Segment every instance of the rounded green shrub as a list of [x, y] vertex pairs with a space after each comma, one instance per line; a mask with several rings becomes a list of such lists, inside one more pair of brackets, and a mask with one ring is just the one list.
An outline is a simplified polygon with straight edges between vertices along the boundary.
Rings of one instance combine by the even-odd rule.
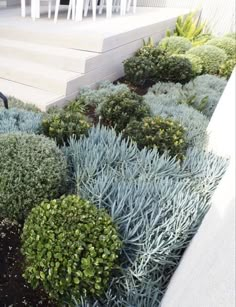
[[147, 82], [153, 78], [155, 74], [155, 65], [151, 59], [139, 57], [136, 56], [129, 59], [124, 62], [124, 68], [125, 76], [126, 80], [133, 84], [134, 85], [138, 86], [142, 86]]
[[155, 78], [158, 83], [158, 81], [167, 82], [181, 83], [183, 84], [189, 82], [193, 77], [194, 76], [191, 62], [186, 58], [182, 58], [178, 56], [166, 56], [161, 58], [156, 69], [156, 73]]
[[229, 79], [236, 65], [236, 57], [235, 59], [231, 59], [227, 60], [224, 64], [221, 65], [220, 70], [219, 72], [220, 76], [225, 77], [228, 79]]
[[233, 39], [229, 37], [217, 37], [219, 38], [214, 38], [208, 41], [207, 44], [208, 45], [215, 46], [223, 50], [224, 50], [227, 55], [229, 59], [236, 58], [236, 41]]
[[183, 159], [186, 150], [187, 144], [185, 138], [185, 128], [177, 121], [173, 120], [169, 118], [162, 118], [158, 116], [156, 117], [147, 117], [140, 121], [133, 121], [125, 128], [124, 134], [126, 137], [130, 137], [136, 143], [141, 150], [144, 147], [152, 148], [156, 148], [161, 154], [168, 151], [171, 156], [175, 156], [179, 159]]
[[126, 128], [127, 124], [132, 120], [136, 120], [140, 121], [146, 116], [150, 116], [150, 110], [148, 106], [144, 103], [143, 98], [135, 93], [128, 91], [124, 92], [119, 94], [120, 95], [113, 94], [107, 97], [106, 101], [104, 101], [100, 108], [99, 112], [102, 118], [102, 122], [106, 125], [114, 127], [119, 132]]
[[232, 39], [236, 40], [236, 32], [231, 32], [233, 33], [228, 33], [224, 36], [227, 37], [228, 37]]
[[0, 109], [0, 133], [16, 132], [37, 133], [35, 134], [40, 133], [41, 130], [42, 114], [38, 112], [27, 111], [22, 109], [14, 108], [10, 108], [12, 109]]
[[203, 72], [206, 73], [213, 74], [217, 74], [219, 70], [221, 65], [226, 61], [227, 57], [226, 53], [221, 49], [217, 47], [209, 45], [202, 45], [204, 46], [199, 46], [191, 49], [187, 52], [188, 56], [189, 54], [197, 56], [201, 58], [203, 67]]
[[42, 123], [42, 129], [44, 134], [49, 137], [55, 139], [58, 145], [67, 144], [70, 137], [73, 137], [77, 139], [83, 135], [87, 135], [86, 134], [91, 125], [86, 119], [83, 115], [77, 112], [65, 111], [61, 110], [63, 111], [47, 114]]
[[193, 74], [196, 76], [201, 74], [203, 69], [203, 65], [202, 61], [200, 57], [192, 54], [184, 54], [182, 55], [183, 54], [179, 55], [179, 57], [188, 59], [190, 62], [192, 66]]
[[32, 210], [25, 223], [22, 235], [22, 252], [25, 257], [25, 267], [24, 276], [29, 283], [34, 287], [42, 286], [51, 297], [60, 302], [66, 302], [70, 303], [73, 297], [78, 300], [82, 297], [101, 295], [107, 288], [111, 272], [116, 266], [119, 251], [121, 247], [121, 242], [110, 216], [106, 213], [104, 209], [97, 209], [93, 204], [74, 195], [69, 196], [47, 202], [43, 202]]
[[160, 50], [156, 48], [148, 46], [144, 46], [138, 50], [135, 56], [128, 59], [124, 61], [124, 68], [126, 80], [133, 84], [133, 85], [140, 86], [144, 86], [146, 82], [151, 82], [155, 79], [156, 69], [157, 64], [158, 66], [159, 59], [163, 56], [163, 52]]
[[159, 49], [166, 52], [169, 54], [180, 54], [184, 53], [190, 49], [191, 49], [192, 45], [190, 41], [187, 38], [178, 36], [169, 36], [171, 37], [166, 37], [161, 40], [158, 46]]
[[36, 205], [45, 199], [51, 199], [60, 196], [64, 188], [66, 180], [66, 171], [67, 165], [64, 157], [61, 152], [57, 147], [55, 142], [43, 136], [28, 134], [15, 133], [11, 134], [0, 134], [0, 150], [1, 154], [0, 165], [0, 217], [6, 217], [10, 219], [23, 220], [31, 209]]

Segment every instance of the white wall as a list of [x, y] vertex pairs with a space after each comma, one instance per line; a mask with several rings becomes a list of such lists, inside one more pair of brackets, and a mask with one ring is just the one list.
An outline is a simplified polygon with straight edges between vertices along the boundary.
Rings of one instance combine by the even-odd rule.
[[202, 20], [207, 21], [209, 26], [214, 34], [221, 34], [229, 32], [235, 32], [235, 13], [236, 7], [235, 0], [180, 0], [182, 1], [176, 0], [138, 0], [138, 6], [163, 7], [177, 7], [194, 9], [198, 8], [202, 8]]
[[230, 164], [221, 182], [216, 191], [212, 200], [212, 206], [204, 219], [202, 224], [184, 255], [182, 260], [170, 283], [161, 305], [163, 307], [235, 307], [235, 80], [236, 71], [235, 70], [231, 78], [212, 118], [208, 129], [210, 140], [209, 145], [209, 149], [225, 157], [230, 157]]

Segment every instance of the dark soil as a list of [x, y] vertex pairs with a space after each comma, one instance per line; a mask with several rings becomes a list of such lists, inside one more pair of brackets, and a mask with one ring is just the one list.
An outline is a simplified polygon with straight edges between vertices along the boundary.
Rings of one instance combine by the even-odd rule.
[[26, 282], [22, 276], [23, 257], [20, 251], [20, 235], [22, 227], [20, 225], [11, 222], [7, 220], [2, 220], [0, 223], [0, 307], [30, 306], [34, 307], [38, 306], [49, 307], [53, 307], [57, 306], [53, 304], [41, 290], [33, 290], [30, 285]]
[[114, 84], [118, 84], [118, 83], [122, 84], [126, 84], [129, 88], [132, 91], [141, 96], [145, 96], [143, 95], [147, 94], [148, 90], [151, 86], [155, 84], [154, 82], [148, 82], [144, 84], [146, 85], [140, 86], [135, 86], [133, 85], [124, 78], [126, 77], [123, 77], [119, 79], [114, 82]]

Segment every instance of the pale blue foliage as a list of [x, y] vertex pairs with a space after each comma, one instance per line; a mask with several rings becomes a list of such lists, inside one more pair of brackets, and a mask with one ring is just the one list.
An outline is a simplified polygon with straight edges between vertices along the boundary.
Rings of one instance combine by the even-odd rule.
[[74, 179], [77, 193], [100, 207], [106, 208], [117, 226], [123, 241], [122, 262], [121, 269], [112, 280], [109, 288], [104, 297], [93, 303], [83, 302], [82, 306], [105, 306], [154, 307], [158, 306], [169, 281], [180, 260], [183, 252], [197, 230], [210, 205], [210, 198], [218, 182], [225, 171], [227, 164], [225, 160], [212, 154], [193, 148], [188, 150], [186, 158], [182, 164], [165, 154], [160, 156], [156, 150], [145, 150], [139, 151], [135, 145], [124, 139], [113, 130], [98, 126], [91, 129], [88, 138], [83, 138], [77, 141], [70, 139], [70, 147], [63, 148], [74, 171]]
[[210, 118], [212, 115], [220, 98], [227, 83], [225, 78], [205, 74], [197, 77], [188, 83], [184, 85], [171, 83], [165, 83], [159, 82], [149, 89], [148, 94], [153, 94], [157, 97], [157, 101], [162, 104], [179, 104], [190, 99], [194, 108], [198, 109], [203, 99], [207, 98], [207, 102], [205, 106], [202, 111], [203, 114]]
[[203, 112], [206, 116], [210, 118], [212, 115], [219, 101], [222, 94], [227, 83], [227, 80], [224, 78], [205, 74], [207, 75], [203, 75], [196, 77], [192, 82], [191, 80], [188, 84], [184, 85], [183, 90], [190, 95], [195, 96], [194, 103], [195, 106], [198, 106], [205, 97], [207, 97], [207, 102], [206, 106], [203, 111]]
[[112, 83], [108, 81], [103, 81], [105, 82], [101, 82], [98, 88], [99, 89], [94, 90], [89, 88], [85, 88], [81, 89], [78, 98], [83, 98], [86, 105], [95, 106], [97, 106], [103, 103], [103, 102], [107, 97], [108, 96], [112, 94], [118, 94], [121, 92], [127, 91], [128, 87], [124, 84], [119, 84], [115, 85]]
[[36, 134], [40, 132], [42, 117], [42, 113], [37, 113], [30, 111], [23, 110], [21, 109], [13, 108], [8, 110], [4, 109], [0, 109], [0, 133], [16, 132], [20, 131], [23, 132], [32, 133], [36, 133]]
[[[160, 116], [164, 118], [172, 118], [180, 122], [186, 129], [186, 136], [187, 142], [189, 147], [196, 146], [200, 148], [205, 147], [207, 140], [207, 135], [206, 131], [209, 121], [205, 116], [193, 108], [185, 104], [176, 104], [175, 100], [178, 94], [177, 95], [173, 92], [177, 87], [173, 87], [174, 90], [171, 94], [167, 93], [168, 94], [155, 95], [150, 91], [145, 97], [146, 102], [149, 106], [151, 110], [152, 115], [156, 116]], [[172, 93], [174, 93], [175, 99], [172, 99]]]

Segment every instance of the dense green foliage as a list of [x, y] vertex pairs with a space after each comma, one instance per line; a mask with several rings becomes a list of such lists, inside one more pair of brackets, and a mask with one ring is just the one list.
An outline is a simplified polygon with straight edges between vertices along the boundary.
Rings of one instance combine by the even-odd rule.
[[159, 48], [167, 53], [171, 55], [174, 54], [180, 54], [184, 53], [190, 49], [191, 49], [192, 45], [190, 41], [187, 38], [175, 36], [169, 36], [171, 37], [166, 37], [162, 39], [159, 43], [158, 48]]
[[32, 208], [45, 199], [51, 199], [59, 196], [65, 187], [66, 173], [66, 162], [61, 152], [57, 147], [54, 141], [48, 139], [42, 136], [27, 134], [16, 133], [12, 134], [0, 134], [0, 150], [1, 154], [0, 165], [0, 217], [7, 217], [11, 219], [23, 220]]
[[145, 85], [145, 83], [155, 80], [156, 76], [156, 72], [160, 58], [164, 56], [161, 50], [151, 46], [144, 46], [138, 50], [135, 56], [128, 59], [124, 61], [124, 68], [126, 79], [135, 85], [141, 85], [139, 86]]
[[150, 148], [156, 148], [160, 154], [162, 154], [167, 151], [170, 156], [175, 156], [179, 159], [183, 159], [185, 154], [186, 149], [185, 130], [182, 125], [178, 122], [172, 119], [167, 118], [163, 118], [159, 117], [147, 117], [140, 121], [133, 121], [128, 124], [124, 132], [125, 137], [130, 137], [133, 141], [137, 143], [138, 147], [141, 149], [145, 147]]
[[42, 129], [44, 134], [49, 137], [55, 139], [58, 145], [62, 145], [68, 142], [68, 139], [72, 136], [78, 138], [82, 135], [86, 135], [87, 132], [91, 125], [84, 116], [77, 112], [72, 112], [63, 110], [58, 112], [52, 113], [46, 115], [42, 122]]
[[115, 127], [115, 129], [119, 132], [126, 128], [127, 124], [132, 120], [136, 120], [141, 121], [146, 115], [147, 117], [150, 113], [149, 107], [145, 104], [142, 97], [128, 90], [118, 95], [112, 94], [107, 97], [106, 101], [104, 101], [100, 108], [99, 113], [101, 115], [103, 123], [109, 126]]
[[206, 27], [206, 23], [200, 23], [199, 20], [199, 13], [197, 12], [190, 12], [186, 17], [182, 16], [178, 17], [176, 23], [175, 28], [172, 34], [172, 32], [168, 30], [166, 34], [168, 38], [169, 36], [173, 35], [182, 37], [186, 38], [191, 41], [193, 45], [197, 46], [205, 44], [211, 37], [211, 33], [205, 33]]
[[77, 141], [71, 140], [70, 145], [64, 149], [74, 170], [74, 178], [78, 195], [89, 200], [100, 208], [104, 206], [111, 215], [117, 226], [123, 242], [121, 269], [120, 274], [116, 274], [112, 279], [104, 297], [100, 297], [96, 300], [91, 298], [89, 306], [94, 305], [112, 307], [135, 306], [139, 307], [148, 306], [159, 306], [161, 300], [170, 279], [180, 260], [185, 249], [197, 230], [210, 205], [211, 196], [226, 167], [225, 161], [209, 152], [199, 151], [195, 148], [187, 151], [185, 160], [181, 163], [165, 155], [160, 156], [156, 150], [139, 150], [136, 145], [125, 140], [121, 135], [116, 136], [116, 131], [97, 126], [91, 129], [87, 138], [83, 138]]
[[234, 39], [227, 37], [219, 37], [211, 39], [207, 43], [207, 45], [215, 46], [223, 50], [224, 50], [227, 55], [229, 59], [236, 59], [236, 42]]
[[[179, 122], [180, 122], [185, 129], [185, 136], [188, 147], [195, 147], [202, 148], [206, 145], [207, 135], [206, 130], [209, 123], [208, 119], [202, 114], [190, 106], [183, 104], [178, 103], [179, 99], [182, 99], [178, 87], [174, 93], [174, 89], [170, 84], [166, 84], [158, 84], [153, 87], [145, 97], [145, 101], [150, 107], [152, 116], [160, 116], [163, 118], [170, 118]], [[160, 93], [165, 87], [172, 88], [172, 92]], [[158, 86], [160, 90], [158, 93]]]
[[183, 84], [190, 81], [193, 77], [193, 71], [191, 62], [186, 58], [182, 58], [178, 56], [167, 56], [161, 58], [156, 69], [156, 73], [155, 80], [157, 81], [168, 82], [176, 82], [183, 83]]
[[93, 204], [74, 195], [70, 195], [59, 199], [48, 202], [43, 202], [32, 210], [25, 223], [22, 236], [22, 251], [25, 258], [25, 269], [24, 276], [27, 280], [34, 288], [42, 286], [49, 295], [60, 302], [69, 302], [72, 296], [78, 300], [82, 296], [86, 297], [90, 295], [95, 296], [103, 294], [108, 286], [111, 272], [115, 267], [121, 243], [116, 230], [109, 215], [102, 209], [97, 209]]
[[228, 37], [232, 39], [236, 40], [236, 32], [231, 32], [233, 33], [228, 33], [224, 36], [227, 37]]
[[229, 79], [236, 65], [236, 57], [235, 59], [231, 59], [227, 60], [224, 64], [221, 65], [220, 70], [219, 72], [220, 76], [225, 77], [228, 79]]
[[39, 133], [41, 129], [42, 115], [40, 112], [36, 113], [31, 111], [27, 111], [22, 109], [14, 108], [12, 108], [8, 110], [6, 109], [0, 109], [0, 134], [2, 133], [13, 132], [18, 132], [35, 133]]
[[202, 61], [200, 57], [192, 54], [181, 54], [183, 55], [179, 55], [179, 57], [185, 58], [189, 60], [192, 66], [193, 74], [195, 76], [200, 75], [202, 73], [203, 69], [203, 65]]
[[213, 74], [217, 74], [219, 71], [221, 65], [226, 61], [227, 57], [226, 53], [221, 49], [217, 47], [209, 45], [203, 45], [205, 46], [201, 46], [190, 49], [187, 53], [188, 54], [194, 55], [200, 57], [202, 61], [203, 68], [203, 72], [206, 73]]

